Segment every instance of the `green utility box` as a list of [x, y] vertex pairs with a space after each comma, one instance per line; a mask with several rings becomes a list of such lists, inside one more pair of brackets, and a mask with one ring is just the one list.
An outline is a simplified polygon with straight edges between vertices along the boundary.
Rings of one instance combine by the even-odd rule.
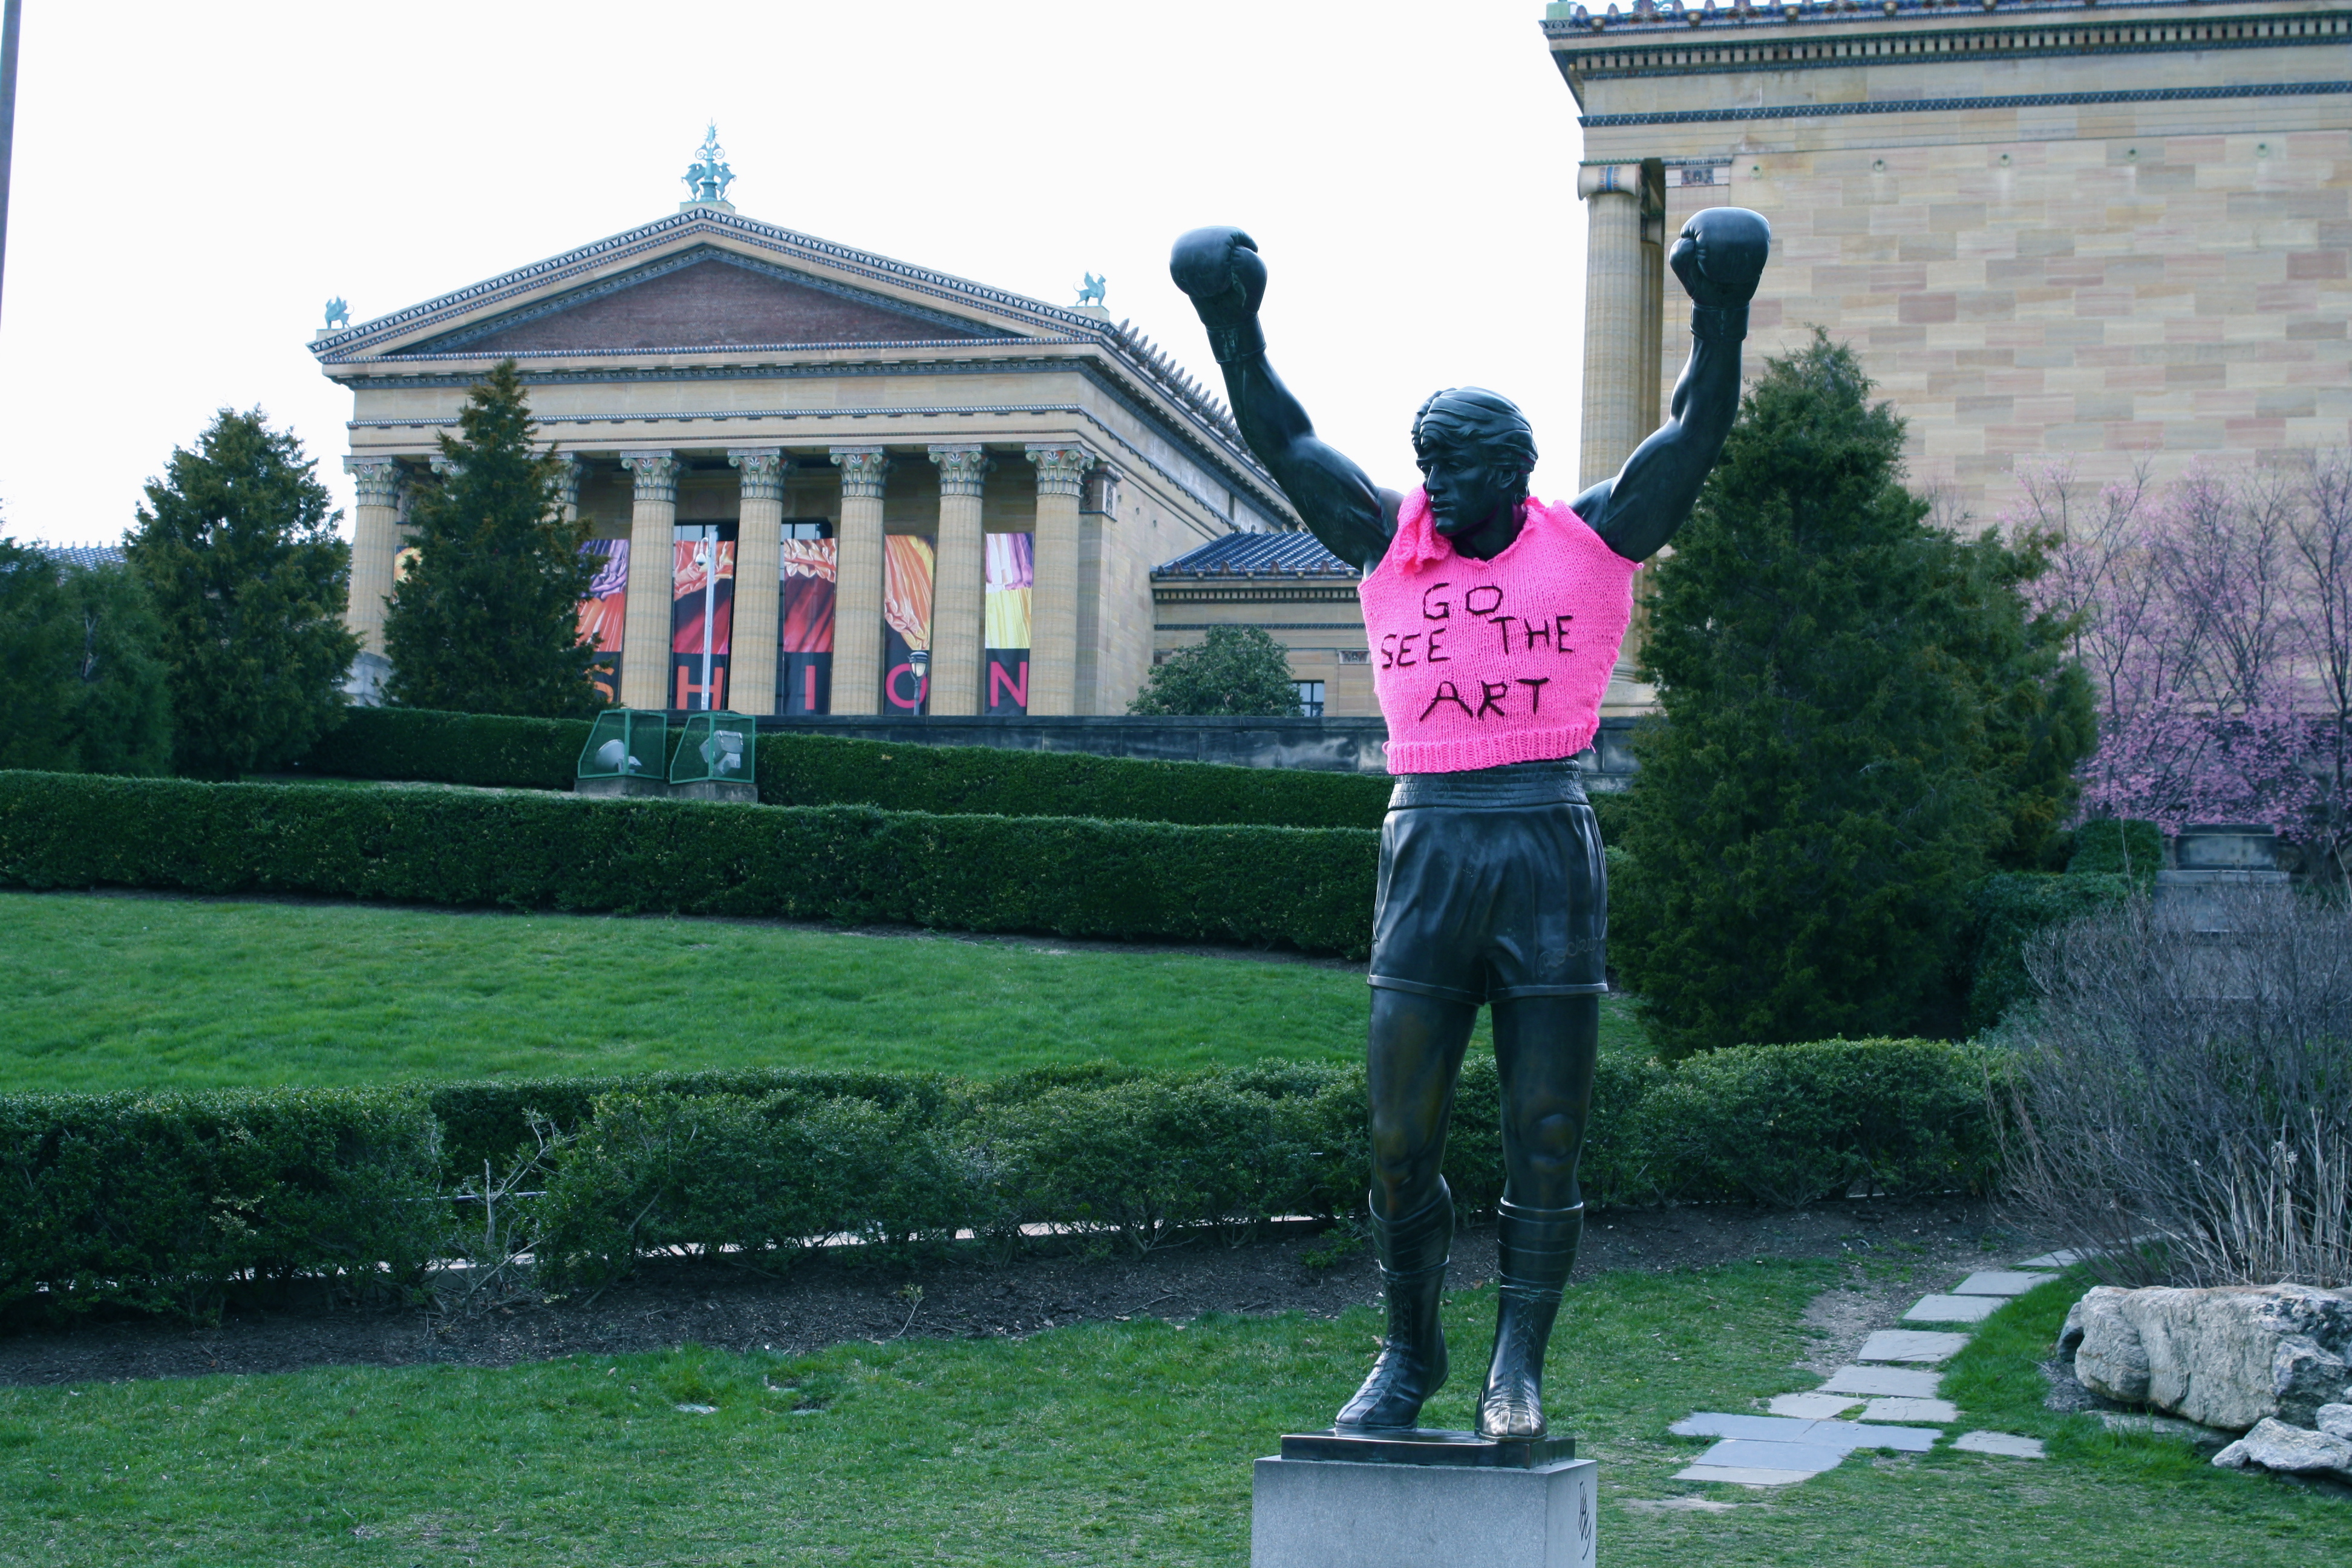
[[682, 740], [669, 765], [669, 793], [673, 797], [753, 804], [758, 800], [754, 771], [756, 722], [751, 716], [726, 710], [693, 713], [686, 721]]
[[667, 795], [669, 792], [665, 774], [667, 720], [660, 710], [606, 710], [596, 717], [577, 764], [574, 789], [577, 795], [609, 796]]

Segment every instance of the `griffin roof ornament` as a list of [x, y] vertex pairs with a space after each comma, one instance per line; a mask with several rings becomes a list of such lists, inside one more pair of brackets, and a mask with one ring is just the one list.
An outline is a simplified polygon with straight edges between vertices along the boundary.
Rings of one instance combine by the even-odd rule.
[[725, 200], [725, 193], [735, 176], [725, 160], [724, 149], [718, 143], [714, 121], [709, 124], [696, 160], [682, 177], [692, 194], [688, 201], [680, 204], [680, 211], [699, 205], [712, 205], [733, 211], [732, 205]]

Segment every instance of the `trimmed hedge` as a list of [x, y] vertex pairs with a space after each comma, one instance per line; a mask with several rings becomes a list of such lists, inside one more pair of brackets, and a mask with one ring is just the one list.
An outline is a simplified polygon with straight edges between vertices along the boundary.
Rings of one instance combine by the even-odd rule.
[[376, 1089], [286, 1089], [166, 1094], [0, 1095], [0, 1310], [37, 1299], [52, 1313], [78, 1314], [105, 1304], [203, 1318], [215, 1312], [231, 1284], [324, 1278], [358, 1289], [414, 1286], [447, 1236], [447, 1205], [434, 1202], [442, 1174], [436, 1128], [415, 1092]]
[[[376, 1289], [418, 1284], [427, 1260], [453, 1249], [461, 1218], [442, 1196], [530, 1144], [529, 1113], [545, 1114], [564, 1133], [538, 1217], [548, 1283], [604, 1284], [658, 1250], [721, 1251], [743, 1266], [782, 1270], [809, 1243], [847, 1235], [896, 1249], [969, 1231], [1014, 1248], [1028, 1224], [1070, 1228], [1138, 1253], [1195, 1226], [1246, 1227], [1275, 1215], [1354, 1215], [1369, 1183], [1363, 1069], [1269, 1061], [1244, 1069], [1185, 1075], [1086, 1064], [978, 1083], [920, 1073], [744, 1073], [440, 1085], [411, 1090], [323, 1089], [153, 1096], [0, 1096], [0, 1176], [16, 1200], [0, 1218], [0, 1308], [42, 1298], [53, 1312], [113, 1304], [202, 1317], [237, 1284], [302, 1277]], [[1743, 1200], [1792, 1208], [1863, 1185], [1896, 1195], [1989, 1187], [1995, 1156], [1987, 1076], [2000, 1071], [2000, 1053], [1930, 1040], [1866, 1040], [1728, 1048], [1675, 1066], [1602, 1058], [1581, 1172], [1589, 1203]], [[1465, 1209], [1491, 1210], [1502, 1191], [1496, 1067], [1485, 1056], [1465, 1065], [1444, 1171]]]
[[2137, 877], [2074, 870], [2064, 873], [2006, 873], [1989, 878], [1971, 893], [1975, 928], [1967, 1023], [1972, 1031], [1990, 1029], [2033, 994], [2022, 955], [2029, 939], [2050, 926], [2076, 920], [2126, 900], [2146, 887]]
[[1998, 1069], [2000, 1058], [1980, 1048], [1921, 1039], [1864, 1039], [1738, 1047], [1700, 1054], [1679, 1064], [1641, 1104], [1643, 1150], [1684, 1196], [1740, 1196], [1773, 1208], [1792, 1209], [1845, 1194], [1859, 1184], [1874, 1194], [1909, 1196], [1961, 1189], [1986, 1190], [1998, 1152], [1988, 1111], [1988, 1074]]
[[[877, 742], [789, 732], [759, 737], [757, 772], [761, 804], [775, 805], [864, 805], [887, 810], [960, 816], [1063, 816], [1192, 825], [1378, 828], [1392, 783], [1385, 776], [1122, 759], [1087, 754]], [[588, 722], [356, 707], [300, 763], [302, 771], [333, 776], [569, 791]], [[668, 731], [673, 752], [682, 731], [675, 725]]]
[[520, 908], [895, 921], [934, 927], [1128, 939], [1287, 943], [1307, 951], [1361, 955], [1368, 948], [1379, 836], [1370, 830], [1193, 826], [1061, 818], [928, 816], [853, 806], [771, 809], [686, 802], [399, 791], [360, 791], [0, 772], [0, 885], [41, 888], [121, 885], [217, 893], [263, 890]]

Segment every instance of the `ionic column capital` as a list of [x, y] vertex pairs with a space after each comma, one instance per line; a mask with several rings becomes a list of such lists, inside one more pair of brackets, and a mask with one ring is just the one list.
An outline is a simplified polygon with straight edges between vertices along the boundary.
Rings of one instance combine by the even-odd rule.
[[1640, 199], [1643, 181], [1641, 165], [1638, 162], [1617, 163], [1586, 163], [1579, 166], [1575, 189], [1579, 199], [1588, 200], [1597, 195], [1615, 194]]
[[985, 448], [977, 445], [944, 444], [929, 447], [929, 459], [940, 468], [940, 495], [979, 498], [983, 492], [985, 476], [993, 465]]
[[619, 462], [635, 478], [635, 500], [641, 502], [675, 502], [680, 463], [673, 452], [664, 450], [630, 452], [620, 454]]
[[782, 501], [785, 495], [785, 480], [793, 464], [780, 447], [729, 448], [728, 462], [740, 471], [740, 494], [742, 500]]
[[360, 458], [346, 456], [343, 460], [344, 470], [354, 479], [357, 505], [397, 508], [404, 478], [398, 459], [391, 458]]
[[842, 492], [845, 498], [880, 500], [883, 496], [891, 457], [886, 448], [872, 447], [835, 447], [828, 449], [831, 461], [841, 468]]
[[1024, 447], [1027, 458], [1035, 468], [1038, 494], [1080, 496], [1086, 474], [1097, 461], [1094, 454], [1083, 446], [1057, 443], [1030, 443]]

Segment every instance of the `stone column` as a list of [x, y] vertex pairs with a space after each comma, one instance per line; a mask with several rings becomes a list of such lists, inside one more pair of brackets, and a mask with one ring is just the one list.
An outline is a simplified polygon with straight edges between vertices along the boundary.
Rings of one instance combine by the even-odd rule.
[[933, 445], [928, 455], [940, 475], [934, 584], [931, 656], [929, 667], [929, 712], [944, 716], [972, 716], [980, 713], [983, 653], [983, 550], [982, 498], [985, 475], [992, 465], [984, 447], [967, 445]]
[[1085, 475], [1097, 460], [1085, 447], [1054, 442], [1027, 445], [1026, 455], [1036, 469], [1036, 485], [1029, 714], [1040, 716], [1067, 716], [1076, 711], [1079, 589], [1079, 503]]
[[1636, 163], [1588, 164], [1579, 169], [1577, 190], [1588, 207], [1588, 258], [1585, 302], [1580, 489], [1614, 475], [1648, 429], [1638, 427], [1638, 360], [1643, 331], [1641, 164]]
[[836, 580], [831, 710], [835, 713], [870, 715], [879, 711], [883, 637], [884, 542], [883, 501], [890, 456], [883, 447], [837, 447], [830, 448], [831, 460], [841, 468], [841, 502], [836, 534]]
[[400, 544], [398, 506], [403, 476], [398, 462], [392, 458], [345, 458], [344, 468], [354, 479], [356, 493], [351, 576], [345, 620], [350, 630], [361, 639], [361, 656], [383, 656], [383, 626], [386, 600], [393, 588], [394, 558]]
[[1642, 300], [1636, 364], [1636, 446], [1664, 422], [1662, 405], [1663, 305], [1665, 285], [1664, 259], [1666, 244], [1661, 191], [1653, 192], [1644, 180], [1641, 259]]
[[680, 463], [670, 451], [623, 453], [619, 461], [635, 478], [622, 668], [621, 704], [634, 709], [668, 709], [672, 704], [668, 687], [671, 661], [672, 585], [677, 489]]
[[728, 460], [740, 471], [740, 493], [730, 646], [729, 708], [756, 716], [775, 711], [775, 685], [779, 628], [779, 570], [785, 481], [791, 464], [780, 447], [730, 448]]
[[567, 524], [576, 522], [579, 516], [579, 493], [583, 475], [583, 466], [577, 458], [568, 454], [551, 453], [558, 466], [555, 491], [555, 500], [561, 520]]

